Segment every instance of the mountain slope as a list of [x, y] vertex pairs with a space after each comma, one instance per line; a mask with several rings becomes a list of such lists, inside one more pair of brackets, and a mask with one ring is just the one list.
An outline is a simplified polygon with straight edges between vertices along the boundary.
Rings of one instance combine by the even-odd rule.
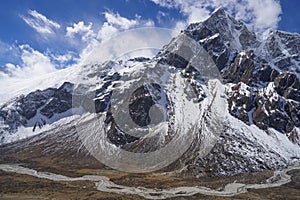
[[[13, 153], [28, 147], [33, 151], [42, 148], [45, 156], [50, 152], [70, 152], [75, 155], [81, 150], [89, 157], [93, 156], [110, 167], [128, 171], [134, 166], [138, 172], [162, 168], [166, 171], [176, 170], [196, 176], [207, 175], [230, 175], [283, 167], [300, 158], [300, 96], [299, 71], [300, 35], [273, 30], [266, 39], [258, 38], [255, 33], [248, 30], [246, 25], [228, 16], [224, 10], [220, 9], [213, 13], [211, 17], [204, 22], [192, 24], [174, 38], [152, 59], [134, 59], [126, 61], [109, 61], [105, 63], [94, 65], [79, 66], [75, 69], [68, 69], [60, 75], [55, 84], [46, 89], [33, 91], [26, 95], [17, 96], [1, 105], [0, 110], [1, 125], [0, 130], [0, 142], [4, 145], [0, 148], [4, 156], [1, 161], [9, 160]], [[71, 75], [65, 83], [63, 74], [69, 71]], [[133, 153], [143, 153], [142, 158], [134, 159]], [[157, 151], [171, 146], [172, 152]], [[53, 140], [63, 141], [56, 145]], [[112, 161], [111, 157], [117, 158], [118, 162]]]

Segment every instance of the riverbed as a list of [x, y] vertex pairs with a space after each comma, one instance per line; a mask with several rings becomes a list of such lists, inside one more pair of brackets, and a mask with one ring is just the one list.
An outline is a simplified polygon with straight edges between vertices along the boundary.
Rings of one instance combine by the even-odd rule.
[[89, 181], [95, 184], [98, 191], [105, 192], [121, 194], [125, 194], [138, 195], [145, 198], [150, 199], [165, 199], [174, 197], [187, 196], [191, 196], [197, 194], [201, 194], [215, 196], [232, 196], [243, 193], [247, 192], [247, 189], [257, 189], [277, 187], [285, 184], [291, 182], [291, 176], [287, 174], [289, 171], [294, 170], [300, 169], [300, 162], [295, 162], [294, 165], [288, 167], [288, 168], [276, 171], [275, 171], [273, 176], [268, 179], [263, 183], [249, 184], [239, 183], [235, 181], [226, 185], [223, 190], [216, 190], [209, 188], [201, 186], [183, 187], [173, 187], [165, 189], [156, 189], [141, 187], [133, 187], [116, 184], [109, 179], [108, 177], [95, 175], [86, 175], [79, 177], [75, 177], [75, 178], [49, 172], [41, 172], [15, 164], [0, 164], [0, 170], [7, 172], [11, 172], [15, 173], [28, 175], [43, 179], [46, 179], [54, 181]]

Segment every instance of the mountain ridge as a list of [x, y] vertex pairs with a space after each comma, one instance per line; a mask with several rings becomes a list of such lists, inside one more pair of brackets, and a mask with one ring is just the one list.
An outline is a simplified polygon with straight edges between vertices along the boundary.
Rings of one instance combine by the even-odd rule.
[[[151, 120], [148, 114], [152, 105], [158, 104], [164, 108], [168, 108], [166, 121], [174, 123], [172, 114], [176, 108], [176, 100], [179, 96], [172, 97], [171, 93], [177, 91], [181, 84], [191, 85], [191, 90], [196, 94], [194, 106], [202, 105], [209, 95], [210, 89], [197, 69], [190, 60], [197, 50], [193, 49], [194, 42], [201, 46], [211, 58], [217, 68], [210, 69], [214, 72], [219, 71], [213, 78], [221, 77], [222, 85], [218, 89], [224, 88], [222, 95], [217, 96], [216, 101], [224, 102], [222, 108], [215, 104], [216, 113], [223, 112], [224, 116], [219, 120], [213, 112], [208, 112], [199, 125], [202, 128], [206, 126], [208, 134], [215, 129], [208, 124], [222, 121], [222, 130], [210, 152], [204, 153], [202, 140], [206, 133], [203, 131], [195, 132], [195, 138], [192, 144], [184, 154], [170, 165], [163, 169], [167, 171], [175, 169], [198, 176], [209, 175], [226, 175], [280, 168], [286, 166], [296, 158], [300, 159], [300, 86], [299, 82], [300, 42], [300, 36], [279, 31], [271, 32], [265, 41], [260, 41], [254, 33], [248, 30], [245, 24], [229, 16], [222, 8], [215, 12], [206, 21], [190, 25], [160, 51], [152, 60], [132, 60], [120, 62], [109, 61], [103, 64], [79, 67], [80, 71], [74, 74], [80, 74], [80, 84], [65, 82], [59, 87], [36, 91], [5, 104], [0, 107], [0, 113], [3, 123], [0, 129], [1, 141], [5, 148], [9, 148], [9, 142], [15, 142], [11, 145], [22, 143], [16, 135], [21, 134], [26, 128], [25, 141], [28, 135], [34, 135], [28, 139], [34, 147], [36, 134], [47, 131], [50, 137], [56, 138], [55, 134], [60, 134], [51, 124], [61, 125], [67, 122], [73, 125], [59, 131], [65, 131], [64, 138], [75, 134], [74, 130], [70, 131], [83, 108], [87, 113], [95, 113], [103, 115], [105, 119], [104, 124], [107, 128], [107, 136], [109, 141], [118, 148], [134, 152], [150, 152], [163, 147], [174, 137], [176, 127], [172, 124], [167, 135], [150, 137], [135, 137], [123, 131], [118, 125], [111, 106], [113, 92], [124, 89], [119, 85], [125, 80], [139, 82], [138, 78], [147, 72], [160, 75], [166, 68], [178, 83], [174, 85], [169, 83], [165, 86], [170, 90], [163, 93], [160, 86], [148, 84], [140, 86], [131, 101], [130, 113], [136, 123], [148, 125]], [[71, 137], [70, 146], [64, 148], [83, 148], [78, 138]], [[162, 66], [162, 71], [150, 71], [158, 64]], [[162, 102], [160, 101], [165, 94], [169, 99]], [[149, 96], [156, 93], [160, 94], [154, 98]], [[192, 54], [184, 54], [186, 50]], [[31, 121], [35, 116], [36, 122]], [[181, 118], [177, 114], [174, 118]], [[114, 70], [115, 66], [119, 71]]]

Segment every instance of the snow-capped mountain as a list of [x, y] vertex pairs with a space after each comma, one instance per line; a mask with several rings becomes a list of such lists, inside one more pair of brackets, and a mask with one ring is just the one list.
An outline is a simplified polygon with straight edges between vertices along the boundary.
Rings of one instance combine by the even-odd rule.
[[[108, 154], [120, 150], [139, 153], [149, 153], [165, 147], [173, 141], [184, 148], [175, 151], [170, 160], [162, 155], [155, 155], [157, 159], [165, 160], [155, 168], [153, 163], [143, 167], [171, 170], [178, 169], [198, 176], [203, 174], [226, 175], [284, 167], [295, 159], [300, 159], [300, 35], [272, 30], [266, 38], [261, 38], [249, 30], [245, 24], [227, 15], [224, 10], [218, 9], [204, 22], [191, 24], [168, 44], [152, 59], [138, 58], [125, 61], [110, 61], [93, 65], [78, 66], [58, 72], [56, 76], [43, 77], [37, 80], [32, 80], [32, 84], [39, 84], [40, 88], [27, 88], [14, 94], [9, 101], [2, 102], [0, 109], [0, 142], [6, 148], [18, 141], [19, 146], [35, 145], [35, 137], [42, 137], [38, 134], [55, 138], [61, 133], [68, 140], [64, 148], [81, 149], [83, 143], [92, 155], [96, 151], [104, 151]], [[95, 128], [95, 120], [105, 132], [105, 143], [99, 136], [88, 130]], [[140, 127], [147, 127], [148, 132], [143, 135], [137, 135], [141, 128], [133, 128], [133, 134], [127, 127], [132, 121]], [[80, 135], [74, 138], [74, 129], [70, 128], [76, 125], [79, 118], [85, 124], [75, 131]], [[93, 139], [99, 143], [100, 139], [105, 149], [91, 144]], [[98, 160], [106, 160], [109, 155], [105, 155]], [[108, 161], [108, 165], [115, 168], [114, 164]], [[90, 138], [87, 144], [84, 138]], [[185, 106], [189, 109], [181, 109]]]

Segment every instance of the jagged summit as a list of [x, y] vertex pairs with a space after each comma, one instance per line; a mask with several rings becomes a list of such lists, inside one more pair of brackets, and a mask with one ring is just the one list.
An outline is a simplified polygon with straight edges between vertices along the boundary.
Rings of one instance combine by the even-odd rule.
[[[236, 20], [227, 14], [224, 9], [220, 8], [213, 13], [209, 18], [204, 21], [200, 23], [191, 24], [184, 32], [187, 35], [198, 41], [209, 51], [216, 52], [212, 56], [216, 63], [220, 71], [231, 63], [233, 58], [238, 52], [245, 51], [254, 50], [259, 46], [259, 42], [257, 38], [255, 33], [248, 30], [247, 26], [242, 22]], [[226, 63], [223, 62], [226, 61]]]
[[283, 35], [281, 36], [286, 35], [287, 37], [291, 36], [289, 37], [300, 37], [300, 34], [295, 32], [291, 33], [293, 32], [289, 32], [281, 30], [270, 30], [270, 34], [274, 34]]
[[[218, 21], [223, 20], [228, 18], [229, 16], [226, 12], [222, 7], [221, 7], [217, 9], [205, 20], [203, 21], [216, 21], [214, 22]], [[197, 27], [197, 25], [200, 25], [204, 22], [195, 22], [197, 23], [193, 23], [188, 26], [187, 29], [191, 29]]]
[[224, 16], [228, 16], [228, 15], [223, 7], [218, 7], [220, 8], [217, 8], [212, 12], [211, 17], [215, 16], [213, 15]]
[[282, 31], [271, 31], [265, 42], [265, 46], [262, 49], [263, 54], [266, 54], [266, 59], [270, 64], [272, 67], [281, 72], [284, 71], [288, 71], [297, 75], [299, 79], [300, 77], [300, 57], [299, 52], [300, 40], [300, 36], [299, 34], [289, 33]]

